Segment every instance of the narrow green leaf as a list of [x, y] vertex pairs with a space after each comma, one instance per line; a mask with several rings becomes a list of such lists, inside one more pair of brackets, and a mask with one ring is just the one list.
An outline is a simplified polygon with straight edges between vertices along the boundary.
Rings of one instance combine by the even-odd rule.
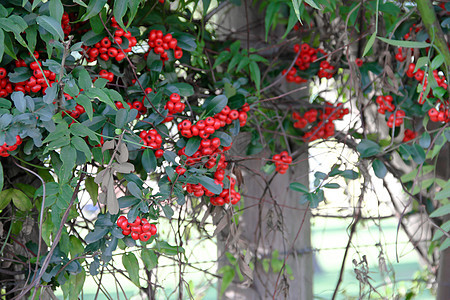
[[4, 190], [3, 189], [4, 181], [4, 175], [3, 168], [1, 162], [0, 163], [0, 191]]
[[399, 47], [412, 48], [426, 48], [431, 46], [431, 44], [424, 42], [411, 41], [393, 40], [381, 37], [377, 37], [377, 38], [386, 43], [391, 45]]
[[85, 282], [86, 274], [84, 269], [82, 268], [80, 273], [76, 274], [77, 275], [71, 274], [69, 276], [69, 286], [70, 284], [69, 293], [69, 300], [76, 300], [80, 299], [78, 297], [82, 290]]
[[309, 190], [306, 186], [301, 183], [297, 182], [294, 182], [289, 185], [290, 189], [298, 192], [307, 193], [309, 192]]
[[129, 275], [131, 280], [136, 286], [140, 287], [139, 276], [139, 270], [140, 270], [137, 258], [136, 257], [133, 253], [127, 253], [122, 256], [122, 263], [127, 271]]
[[364, 49], [363, 54], [362, 56], [364, 57], [371, 49], [374, 43], [377, 33], [378, 32], [374, 32], [369, 39]]
[[261, 90], [260, 89], [260, 83], [261, 77], [260, 70], [258, 65], [255, 61], [251, 61], [249, 65], [250, 75], [250, 76], [252, 80], [255, 84], [257, 91]]
[[[0, 31], [0, 45], [4, 45], [5, 41], [4, 40], [4, 32], [1, 28]], [[0, 63], [2, 60], [5, 49], [5, 47], [0, 47]]]
[[442, 206], [431, 213], [430, 216], [432, 218], [444, 216], [448, 214], [450, 214], [450, 203], [446, 204], [447, 205]]
[[434, 70], [439, 68], [444, 62], [444, 56], [441, 54], [439, 54], [435, 57], [434, 58], [431, 63], [431, 69]]

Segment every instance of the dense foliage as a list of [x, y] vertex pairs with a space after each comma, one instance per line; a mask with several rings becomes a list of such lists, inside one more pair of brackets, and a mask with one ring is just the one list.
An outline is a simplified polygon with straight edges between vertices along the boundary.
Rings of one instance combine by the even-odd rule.
[[[293, 181], [291, 189], [298, 192], [301, 201], [313, 208], [324, 202], [324, 189], [340, 188], [335, 178], [355, 179], [368, 176], [369, 170], [382, 180], [388, 173], [399, 179], [410, 203], [397, 211], [403, 219], [412, 203], [414, 209], [407, 214], [423, 213], [436, 229], [428, 250], [430, 254], [450, 247], [450, 221], [444, 222], [439, 218], [449, 213], [450, 181], [438, 177], [436, 164], [441, 150], [450, 139], [449, 76], [450, 55], [445, 37], [450, 27], [450, 3], [374, 1], [298, 0], [256, 1], [252, 4], [264, 14], [265, 35], [255, 42], [234, 37], [225, 40], [218, 38], [220, 28], [215, 19], [224, 5], [248, 5], [242, 1], [212, 1], [66, 0], [0, 0], [0, 174], [1, 256], [8, 259], [1, 283], [0, 294], [21, 297], [30, 292], [39, 294], [42, 286], [61, 287], [68, 298], [77, 299], [86, 277], [99, 274], [108, 265], [114, 266], [114, 250], [121, 248], [121, 261], [133, 283], [139, 286], [138, 257], [149, 271], [158, 266], [158, 255], [171, 255], [184, 262], [183, 236], [179, 236], [174, 244], [159, 235], [161, 219], [170, 219], [184, 206], [188, 214], [238, 205], [238, 210], [245, 207], [245, 197], [241, 192], [242, 176], [237, 166], [247, 158], [230, 155], [235, 137], [247, 131], [248, 140], [242, 153], [266, 161], [264, 172], [278, 177], [295, 167], [301, 145], [329, 139], [345, 145], [357, 153], [362, 163], [359, 170], [346, 168], [344, 163], [336, 163], [329, 173], [315, 172], [314, 189]], [[339, 91], [337, 99], [327, 99], [323, 90], [299, 99], [297, 92], [326, 82]], [[34, 239], [22, 240], [24, 231], [30, 234], [35, 226]], [[89, 215], [88, 205], [99, 208], [99, 214]], [[337, 131], [338, 120], [351, 120]], [[271, 154], [261, 158], [262, 149], [270, 149]], [[437, 264], [436, 257], [429, 256], [431, 266]], [[225, 289], [234, 276], [226, 276]], [[25, 173], [31, 180], [22, 180]]]

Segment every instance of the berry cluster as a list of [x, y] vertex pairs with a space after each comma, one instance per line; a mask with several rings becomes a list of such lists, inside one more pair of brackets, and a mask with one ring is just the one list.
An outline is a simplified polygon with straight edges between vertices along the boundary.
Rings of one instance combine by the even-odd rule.
[[185, 104], [181, 103], [181, 99], [180, 95], [176, 93], [172, 93], [169, 99], [164, 108], [168, 110], [169, 112], [166, 118], [165, 118], [164, 122], [168, 122], [173, 120], [174, 119], [173, 114], [180, 113], [185, 109]]
[[395, 58], [397, 61], [402, 62], [406, 60], [406, 55], [403, 54], [403, 49], [400, 47], [399, 47], [395, 56]]
[[10, 154], [6, 151], [15, 151], [20, 144], [22, 144], [22, 140], [20, 136], [18, 134], [16, 137], [16, 142], [15, 144], [10, 146], [5, 143], [1, 146], [0, 147], [0, 157], [8, 157]]
[[376, 98], [376, 102], [379, 106], [378, 111], [380, 114], [385, 114], [385, 111], [392, 112], [395, 110], [395, 106], [392, 104], [393, 98], [392, 96], [388, 95], [386, 96], [379, 96]]
[[126, 236], [131, 234], [132, 239], [137, 240], [144, 242], [148, 241], [151, 237], [157, 233], [157, 229], [154, 224], [150, 224], [146, 218], [141, 218], [137, 216], [135, 221], [131, 223], [128, 220], [125, 216], [120, 216], [117, 221], [118, 227], [122, 229], [122, 234]]
[[111, 72], [106, 71], [108, 70], [101, 70], [99, 73], [100, 78], [103, 78], [109, 81], [109, 82], [113, 82], [114, 80], [114, 74]]
[[417, 137], [417, 132], [415, 132], [409, 129], [406, 129], [404, 132], [404, 137], [402, 141], [405, 143]]
[[230, 187], [227, 189], [223, 189], [221, 193], [217, 196], [212, 196], [210, 199], [211, 204], [217, 206], [222, 206], [226, 203], [230, 203], [233, 205], [237, 204], [240, 201], [241, 197], [240, 193], [235, 190], [235, 186], [236, 182], [235, 178], [227, 175], [227, 179], [228, 178], [230, 183]]
[[446, 123], [450, 122], [450, 110], [447, 104], [447, 108], [444, 107], [444, 105], [440, 105], [439, 107], [439, 111], [435, 108], [434, 107], [429, 110], [428, 113], [429, 116], [431, 121], [436, 122], [446, 122]]
[[[145, 114], [147, 113], [147, 109], [144, 105], [143, 102], [137, 100], [132, 102], [127, 102], [128, 105], [130, 109], [134, 109], [138, 110], [138, 115], [137, 113], [136, 119], [139, 119], [141, 115]], [[116, 101], [115, 104], [117, 109], [123, 109], [124, 107], [122, 103], [123, 102]]]
[[[292, 67], [289, 71], [287, 75], [286, 76], [286, 81], [289, 82], [294, 82], [298, 84], [302, 83], [307, 82], [307, 80], [300, 77], [301, 76], [296, 75], [297, 71], [295, 67]], [[288, 70], [283, 70], [282, 73], [282, 75], [285, 75], [287, 71]]]
[[70, 34], [71, 30], [71, 27], [69, 23], [70, 21], [69, 14], [66, 12], [64, 12], [62, 16], [61, 25], [61, 26], [66, 37]]
[[[21, 91], [24, 93], [37, 93], [41, 91], [45, 95], [46, 88], [54, 83], [56, 79], [56, 74], [49, 70], [45, 70], [41, 71], [42, 67], [41, 61], [34, 61], [29, 64], [29, 67], [25, 62], [25, 61], [20, 59], [15, 62], [16, 67], [28, 67], [32, 70], [33, 74], [27, 81], [19, 82], [14, 84], [14, 91]], [[36, 59], [40, 58], [38, 52], [35, 52], [34, 55]]]
[[62, 116], [64, 116], [66, 114], [70, 116], [75, 119], [77, 119], [80, 115], [84, 113], [85, 111], [84, 107], [78, 104], [77, 104], [73, 110], [71, 111], [67, 110], [62, 112]]
[[421, 26], [417, 26], [416, 24], [413, 24], [412, 27], [409, 28], [409, 32], [404, 35], [404, 39], [407, 40], [409, 39], [414, 28], [415, 33], [417, 33], [421, 30]]
[[[304, 71], [308, 69], [312, 63], [314, 63], [318, 58], [318, 53], [322, 56], [327, 54], [323, 49], [318, 48], [316, 49], [305, 43], [301, 45], [297, 44], [294, 45], [294, 52], [299, 53], [298, 57], [295, 62], [295, 66], [296, 65], [300, 71]], [[306, 80], [297, 75], [297, 69], [293, 68], [289, 70], [283, 70], [282, 73], [284, 76], [287, 72], [286, 81], [291, 82], [299, 83], [306, 82]], [[321, 64], [318, 76], [322, 78], [322, 77], [331, 78], [332, 73], [326, 70], [334, 70], [334, 66], [331, 66], [327, 61], [327, 64]]]
[[[110, 26], [116, 29], [114, 33], [114, 41], [112, 42], [108, 37], [104, 37], [101, 41], [97, 43], [92, 47], [83, 46], [88, 56], [88, 62], [93, 62], [99, 57], [103, 60], [107, 61], [111, 58], [115, 58], [118, 62], [122, 61], [125, 57], [125, 53], [131, 52], [133, 46], [135, 46], [137, 42], [136, 38], [131, 35], [129, 31], [125, 32], [117, 23], [113, 17], [111, 21], [112, 25]], [[122, 45], [125, 38], [128, 42], [128, 48], [123, 48], [123, 52], [117, 47], [113, 46], [113, 44]]]
[[[160, 134], [154, 129], [151, 129], [147, 131], [142, 131], [139, 135], [146, 146], [151, 148], [155, 150], [160, 149], [162, 144], [162, 139]], [[146, 147], [141, 147], [144, 148]]]
[[[349, 108], [342, 108], [342, 103], [339, 103], [335, 108], [331, 103], [325, 102], [325, 108], [320, 110], [314, 109], [310, 109], [305, 112], [303, 116], [296, 112], [294, 112], [292, 116], [296, 121], [293, 126], [296, 128], [309, 130], [302, 136], [309, 141], [313, 141], [320, 138], [327, 138], [333, 136], [335, 132], [335, 128], [334, 121], [342, 119], [344, 115], [349, 113]], [[314, 123], [317, 121], [317, 124]]]
[[387, 125], [390, 129], [391, 128], [395, 125], [396, 128], [402, 124], [403, 124], [403, 120], [406, 115], [404, 111], [400, 109], [396, 111], [395, 114], [391, 114], [388, 119]]
[[5, 68], [0, 68], [0, 97], [5, 97], [12, 93], [13, 91], [13, 86], [8, 77], [5, 76], [7, 76], [7, 72]]
[[[185, 147], [178, 151], [178, 155], [183, 158], [185, 156], [185, 166], [192, 166], [196, 164], [202, 164], [205, 168], [210, 169], [217, 167], [214, 173], [214, 182], [224, 188], [225, 170], [228, 164], [225, 159], [224, 152], [229, 150], [232, 146], [222, 147], [220, 139], [216, 137], [211, 139], [202, 139], [199, 149], [191, 156], [187, 156], [185, 152]], [[199, 183], [195, 184], [188, 183], [183, 186], [187, 192], [197, 197], [205, 196], [209, 196], [211, 204], [221, 206], [227, 203], [235, 204], [239, 201], [241, 197], [239, 193], [235, 191], [235, 178], [226, 175], [230, 182], [230, 187], [227, 189], [223, 189], [221, 193], [217, 196]], [[185, 167], [178, 166], [175, 171], [179, 176], [183, 175], [186, 171]]]
[[[428, 83], [428, 79], [424, 71], [420, 69], [414, 72], [416, 66], [414, 63], [410, 63], [408, 69], [406, 73], [407, 76], [416, 80], [421, 83], [423, 82], [422, 92], [420, 93], [418, 101], [419, 104], [424, 104], [426, 99], [434, 97], [432, 88], [426, 97], [424, 94], [426, 91]], [[435, 107], [431, 108], [428, 112], [431, 121], [436, 122], [450, 122], [450, 115], [449, 104], [448, 100], [438, 100]], [[448, 85], [445, 76], [439, 76], [438, 71], [433, 69], [433, 76], [439, 87], [447, 89]]]
[[[172, 49], [174, 52], [174, 58], [179, 59], [183, 56], [183, 52], [181, 48], [177, 46], [177, 39], [173, 38], [172, 34], [168, 33], [165, 36], [161, 30], [151, 30], [149, 34], [149, 41], [148, 43], [150, 48], [149, 51], [153, 50], [154, 54], [159, 54], [161, 61], [165, 62], [169, 59], [168, 54], [166, 50]], [[147, 52], [145, 58], [149, 55]]]
[[334, 73], [335, 67], [328, 63], [330, 62], [327, 61], [322, 61], [320, 64], [320, 68], [317, 75], [318, 75], [319, 78], [324, 78], [331, 79]]
[[226, 106], [223, 108], [221, 112], [217, 114], [213, 117], [209, 117], [204, 120], [199, 120], [194, 124], [189, 120], [185, 120], [177, 125], [181, 135], [188, 138], [195, 136], [199, 136], [203, 139], [206, 139], [217, 130], [230, 124], [235, 120], [239, 120], [241, 127], [246, 125], [247, 117], [247, 112], [251, 109], [246, 103], [239, 111], [230, 109], [230, 107]]
[[289, 167], [289, 164], [292, 163], [292, 157], [290, 156], [289, 155], [287, 151], [283, 151], [279, 154], [277, 154], [273, 155], [272, 159], [275, 163], [276, 168], [276, 172], [280, 173], [281, 174], [285, 174]]

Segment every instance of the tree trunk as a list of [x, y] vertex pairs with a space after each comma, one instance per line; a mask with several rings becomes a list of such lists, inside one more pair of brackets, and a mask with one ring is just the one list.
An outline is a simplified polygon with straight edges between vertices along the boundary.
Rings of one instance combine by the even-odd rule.
[[[437, 300], [446, 300], [450, 299], [450, 247], [440, 252], [440, 257], [438, 273], [438, 279]], [[445, 180], [449, 180], [450, 176], [450, 145], [447, 143], [443, 148], [438, 159], [437, 168], [437, 176], [438, 176]], [[443, 218], [442, 224], [450, 220], [450, 213]]]
[[[312, 285], [313, 273], [310, 233], [310, 213], [307, 205], [299, 205], [300, 194], [289, 189], [289, 183], [296, 181], [308, 186], [308, 175], [309, 171], [307, 147], [300, 157], [295, 158], [299, 163], [291, 166], [285, 175], [277, 174], [271, 183], [267, 184], [273, 175], [266, 175], [260, 168], [268, 162], [260, 158], [269, 158], [270, 154], [266, 151], [259, 155], [257, 159], [246, 161], [241, 168], [244, 172], [244, 182], [241, 193], [245, 204], [243, 214], [239, 219], [240, 237], [247, 242], [255, 263], [253, 273], [253, 281], [249, 287], [238, 283], [237, 276], [222, 298], [218, 288], [219, 298], [226, 299], [313, 299]], [[225, 38], [241, 39], [243, 49], [250, 47], [259, 48], [264, 45], [264, 10], [261, 14], [259, 8], [252, 6], [250, 1], [242, 1], [242, 5], [238, 7], [229, 6], [225, 8], [226, 12], [219, 17], [219, 30]], [[219, 269], [230, 263], [223, 254], [228, 251], [226, 241], [229, 233], [224, 230], [218, 236], [218, 247]], [[236, 149], [242, 147], [242, 142], [235, 141], [231, 154], [242, 158], [246, 154]], [[287, 87], [283, 86], [282, 90], [287, 91]], [[277, 36], [282, 37], [283, 32]], [[270, 269], [266, 272], [268, 265]]]

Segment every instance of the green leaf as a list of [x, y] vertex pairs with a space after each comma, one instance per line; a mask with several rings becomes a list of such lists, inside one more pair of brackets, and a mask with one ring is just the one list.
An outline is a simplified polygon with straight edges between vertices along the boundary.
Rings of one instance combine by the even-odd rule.
[[153, 150], [149, 149], [145, 149], [143, 152], [141, 161], [144, 168], [147, 173], [151, 173], [154, 172], [157, 166], [157, 161], [155, 156]]
[[[111, 107], [115, 110], [117, 110], [117, 108], [115, 105], [115, 104], [106, 93], [102, 90], [98, 88], [92, 88], [86, 91], [85, 92], [86, 96], [87, 96], [92, 99], [96, 98], [105, 103]], [[98, 81], [97, 79], [96, 83]]]
[[[0, 191], [4, 190], [3, 189], [4, 183], [4, 175], [3, 168], [1, 162], [0, 163]], [[0, 209], [1, 211], [1, 207]]]
[[214, 63], [213, 68], [215, 68], [224, 62], [229, 60], [231, 57], [231, 53], [227, 51], [222, 51], [217, 58]]
[[393, 40], [381, 37], [377, 37], [377, 38], [386, 43], [391, 45], [399, 47], [412, 48], [426, 48], [431, 46], [431, 44], [425, 42], [409, 41], [397, 40]]
[[227, 97], [224, 95], [219, 95], [214, 97], [211, 101], [207, 102], [203, 107], [205, 112], [205, 116], [210, 116], [218, 113], [227, 105], [228, 101]]
[[214, 179], [211, 178], [206, 176], [197, 176], [199, 183], [203, 185], [206, 189], [215, 194], [220, 194], [222, 191], [223, 190], [221, 186], [215, 183]]
[[184, 33], [181, 34], [173, 34], [173, 37], [177, 39], [177, 46], [186, 51], [187, 51], [191, 52], [196, 50], [197, 46], [194, 36]]
[[[1, 28], [0, 30], [0, 45], [5, 45], [4, 34], [4, 32]], [[0, 63], [2, 60], [3, 56], [5, 48], [6, 47], [0, 47]]]
[[162, 206], [162, 210], [163, 210], [165, 216], [169, 219], [171, 219], [174, 214], [174, 212], [172, 208], [169, 204], [165, 204], [167, 205]]
[[116, 127], [122, 129], [126, 125], [128, 117], [128, 113], [127, 109], [119, 109], [116, 114], [115, 117], [115, 123]]
[[292, 0], [293, 8], [299, 22], [302, 23], [301, 18], [300, 9], [301, 3], [302, 5], [303, 0]]
[[17, 83], [25, 81], [29, 79], [32, 75], [31, 71], [28, 68], [24, 67], [14, 68], [14, 73], [9, 73], [9, 80], [14, 83]]
[[[444, 234], [441, 230], [436, 230], [435, 234], [434, 235], [432, 240], [435, 241], [440, 239]], [[450, 221], [448, 221], [446, 222], [440, 226], [443, 231], [448, 232], [450, 231]]]
[[125, 26], [123, 23], [123, 16], [125, 15], [128, 5], [129, 0], [115, 0], [114, 3], [113, 14], [116, 20], [120, 27], [125, 28]]
[[31, 210], [33, 206], [30, 199], [21, 191], [16, 189], [10, 188], [12, 189], [7, 189], [0, 192], [0, 209], [3, 209], [12, 201], [15, 207], [20, 210], [23, 211], [27, 211]]
[[319, 10], [320, 8], [316, 3], [314, 0], [303, 0], [310, 5], [312, 7]]
[[328, 183], [324, 185], [325, 188], [336, 189], [340, 188], [340, 185], [336, 183]]
[[203, 14], [205, 17], [206, 13], [207, 15], [208, 9], [210, 5], [211, 0], [202, 0], [203, 6]]
[[71, 140], [71, 143], [75, 149], [84, 153], [86, 158], [86, 161], [90, 161], [91, 159], [91, 154], [92, 156], [90, 149], [85, 140], [80, 137], [76, 136], [73, 136]]
[[142, 192], [141, 190], [135, 182], [131, 181], [129, 183], [128, 181], [127, 187], [128, 191], [135, 197], [140, 199], [142, 196]]
[[413, 160], [418, 164], [422, 164], [425, 160], [426, 154], [424, 150], [420, 145], [416, 144], [413, 145], [413, 146], [408, 149], [410, 150], [409, 153], [410, 153]]
[[132, 282], [138, 287], [140, 287], [139, 276], [139, 270], [140, 270], [137, 258], [136, 257], [133, 253], [127, 253], [122, 256], [122, 263], [125, 268], [127, 271]]
[[377, 33], [378, 32], [373, 32], [373, 33], [369, 39], [364, 49], [363, 54], [362, 56], [364, 57], [371, 49], [374, 43]]
[[70, 287], [69, 290], [69, 300], [79, 300], [78, 296], [81, 292], [84, 286], [86, 275], [85, 270], [81, 267], [81, 272], [75, 275], [70, 273], [68, 283]]
[[95, 183], [94, 179], [95, 181], [94, 177], [90, 176], [87, 176], [85, 182], [85, 187], [89, 194], [94, 205], [96, 205], [98, 198], [98, 194], [99, 186]]
[[431, 63], [431, 69], [433, 70], [437, 69], [443, 64], [444, 60], [444, 56], [441, 54], [439, 54], [435, 57], [434, 58]]
[[199, 149], [201, 141], [201, 138], [197, 136], [195, 137], [190, 138], [186, 144], [185, 152], [187, 156], [191, 156]]
[[157, 241], [155, 245], [153, 249], [154, 249], [159, 252], [162, 253], [169, 255], [176, 255], [179, 253], [185, 253], [185, 249], [183, 247], [179, 246], [172, 246], [165, 241]]
[[76, 102], [82, 106], [84, 107], [89, 119], [92, 120], [93, 116], [93, 108], [91, 100], [85, 95], [83, 94], [81, 94], [76, 97]]
[[306, 186], [301, 183], [297, 182], [294, 182], [289, 185], [290, 189], [298, 192], [307, 193], [309, 192], [309, 190]]
[[87, 69], [81, 68], [78, 73], [78, 84], [82, 90], [87, 90], [92, 87], [92, 81], [88, 71], [86, 70]]
[[446, 204], [447, 205], [442, 206], [434, 211], [430, 214], [430, 218], [434, 218], [444, 216], [448, 214], [450, 214], [450, 203]]
[[267, 7], [265, 17], [265, 41], [267, 42], [268, 35], [271, 25], [272, 27], [276, 26], [276, 17], [280, 7], [281, 3], [277, 1], [271, 1]]
[[249, 65], [250, 75], [250, 77], [255, 84], [257, 91], [261, 90], [260, 89], [260, 83], [261, 77], [260, 70], [258, 65], [255, 61], [251, 61]]
[[363, 158], [367, 158], [368, 157], [373, 156], [381, 152], [380, 146], [375, 142], [370, 140], [365, 139], [360, 142], [357, 147], [357, 151], [360, 152], [360, 156]]
[[43, 28], [51, 34], [57, 39], [59, 38], [59, 40], [64, 40], [64, 33], [61, 26], [61, 23], [59, 22], [55, 19], [49, 16], [41, 15], [36, 18], [36, 22]]
[[145, 265], [147, 270], [151, 270], [157, 266], [158, 262], [158, 258], [154, 251], [149, 249], [143, 248], [141, 252], [141, 258]]
[[226, 147], [227, 147], [231, 146], [232, 142], [232, 140], [231, 136], [224, 132], [218, 131], [217, 131], [211, 136], [213, 137], [217, 137], [219, 138], [221, 142], [221, 146]]
[[50, 0], [49, 2], [50, 16], [56, 20], [57, 22], [61, 23], [62, 18], [64, 11], [63, 4], [62, 6], [61, 0]]
[[221, 290], [220, 293], [221, 297], [233, 280], [235, 276], [235, 269], [231, 266], [227, 265], [223, 267], [218, 271], [222, 274]]
[[86, 13], [82, 16], [80, 20], [83, 21], [85, 21], [91, 18], [96, 15], [102, 10], [105, 5], [107, 1], [108, 0], [90, 0], [90, 1], [87, 8], [86, 9]]
[[437, 193], [436, 192], [435, 199], [436, 200], [442, 200], [448, 198], [450, 198], [450, 182], [449, 180], [443, 189]]
[[430, 146], [431, 142], [431, 137], [429, 133], [425, 131], [422, 135], [419, 141], [420, 146], [425, 149], [426, 149]]
[[70, 132], [74, 135], [76, 135], [82, 137], [88, 136], [89, 138], [90, 139], [99, 143], [100, 143], [100, 141], [96, 133], [84, 125], [84, 123], [82, 124], [78, 123], [74, 123], [70, 128]]
[[13, 92], [11, 95], [11, 99], [13, 100], [14, 106], [20, 111], [18, 112], [24, 113], [26, 109], [26, 102], [23, 91], [22, 93], [21, 91], [18, 92]]
[[372, 166], [376, 176], [381, 179], [385, 177], [387, 173], [387, 169], [383, 162], [381, 160], [377, 159], [375, 159], [372, 164]]
[[352, 170], [345, 170], [340, 173], [341, 176], [347, 179], [353, 180], [358, 178], [359, 177], [359, 173], [356, 172]]

